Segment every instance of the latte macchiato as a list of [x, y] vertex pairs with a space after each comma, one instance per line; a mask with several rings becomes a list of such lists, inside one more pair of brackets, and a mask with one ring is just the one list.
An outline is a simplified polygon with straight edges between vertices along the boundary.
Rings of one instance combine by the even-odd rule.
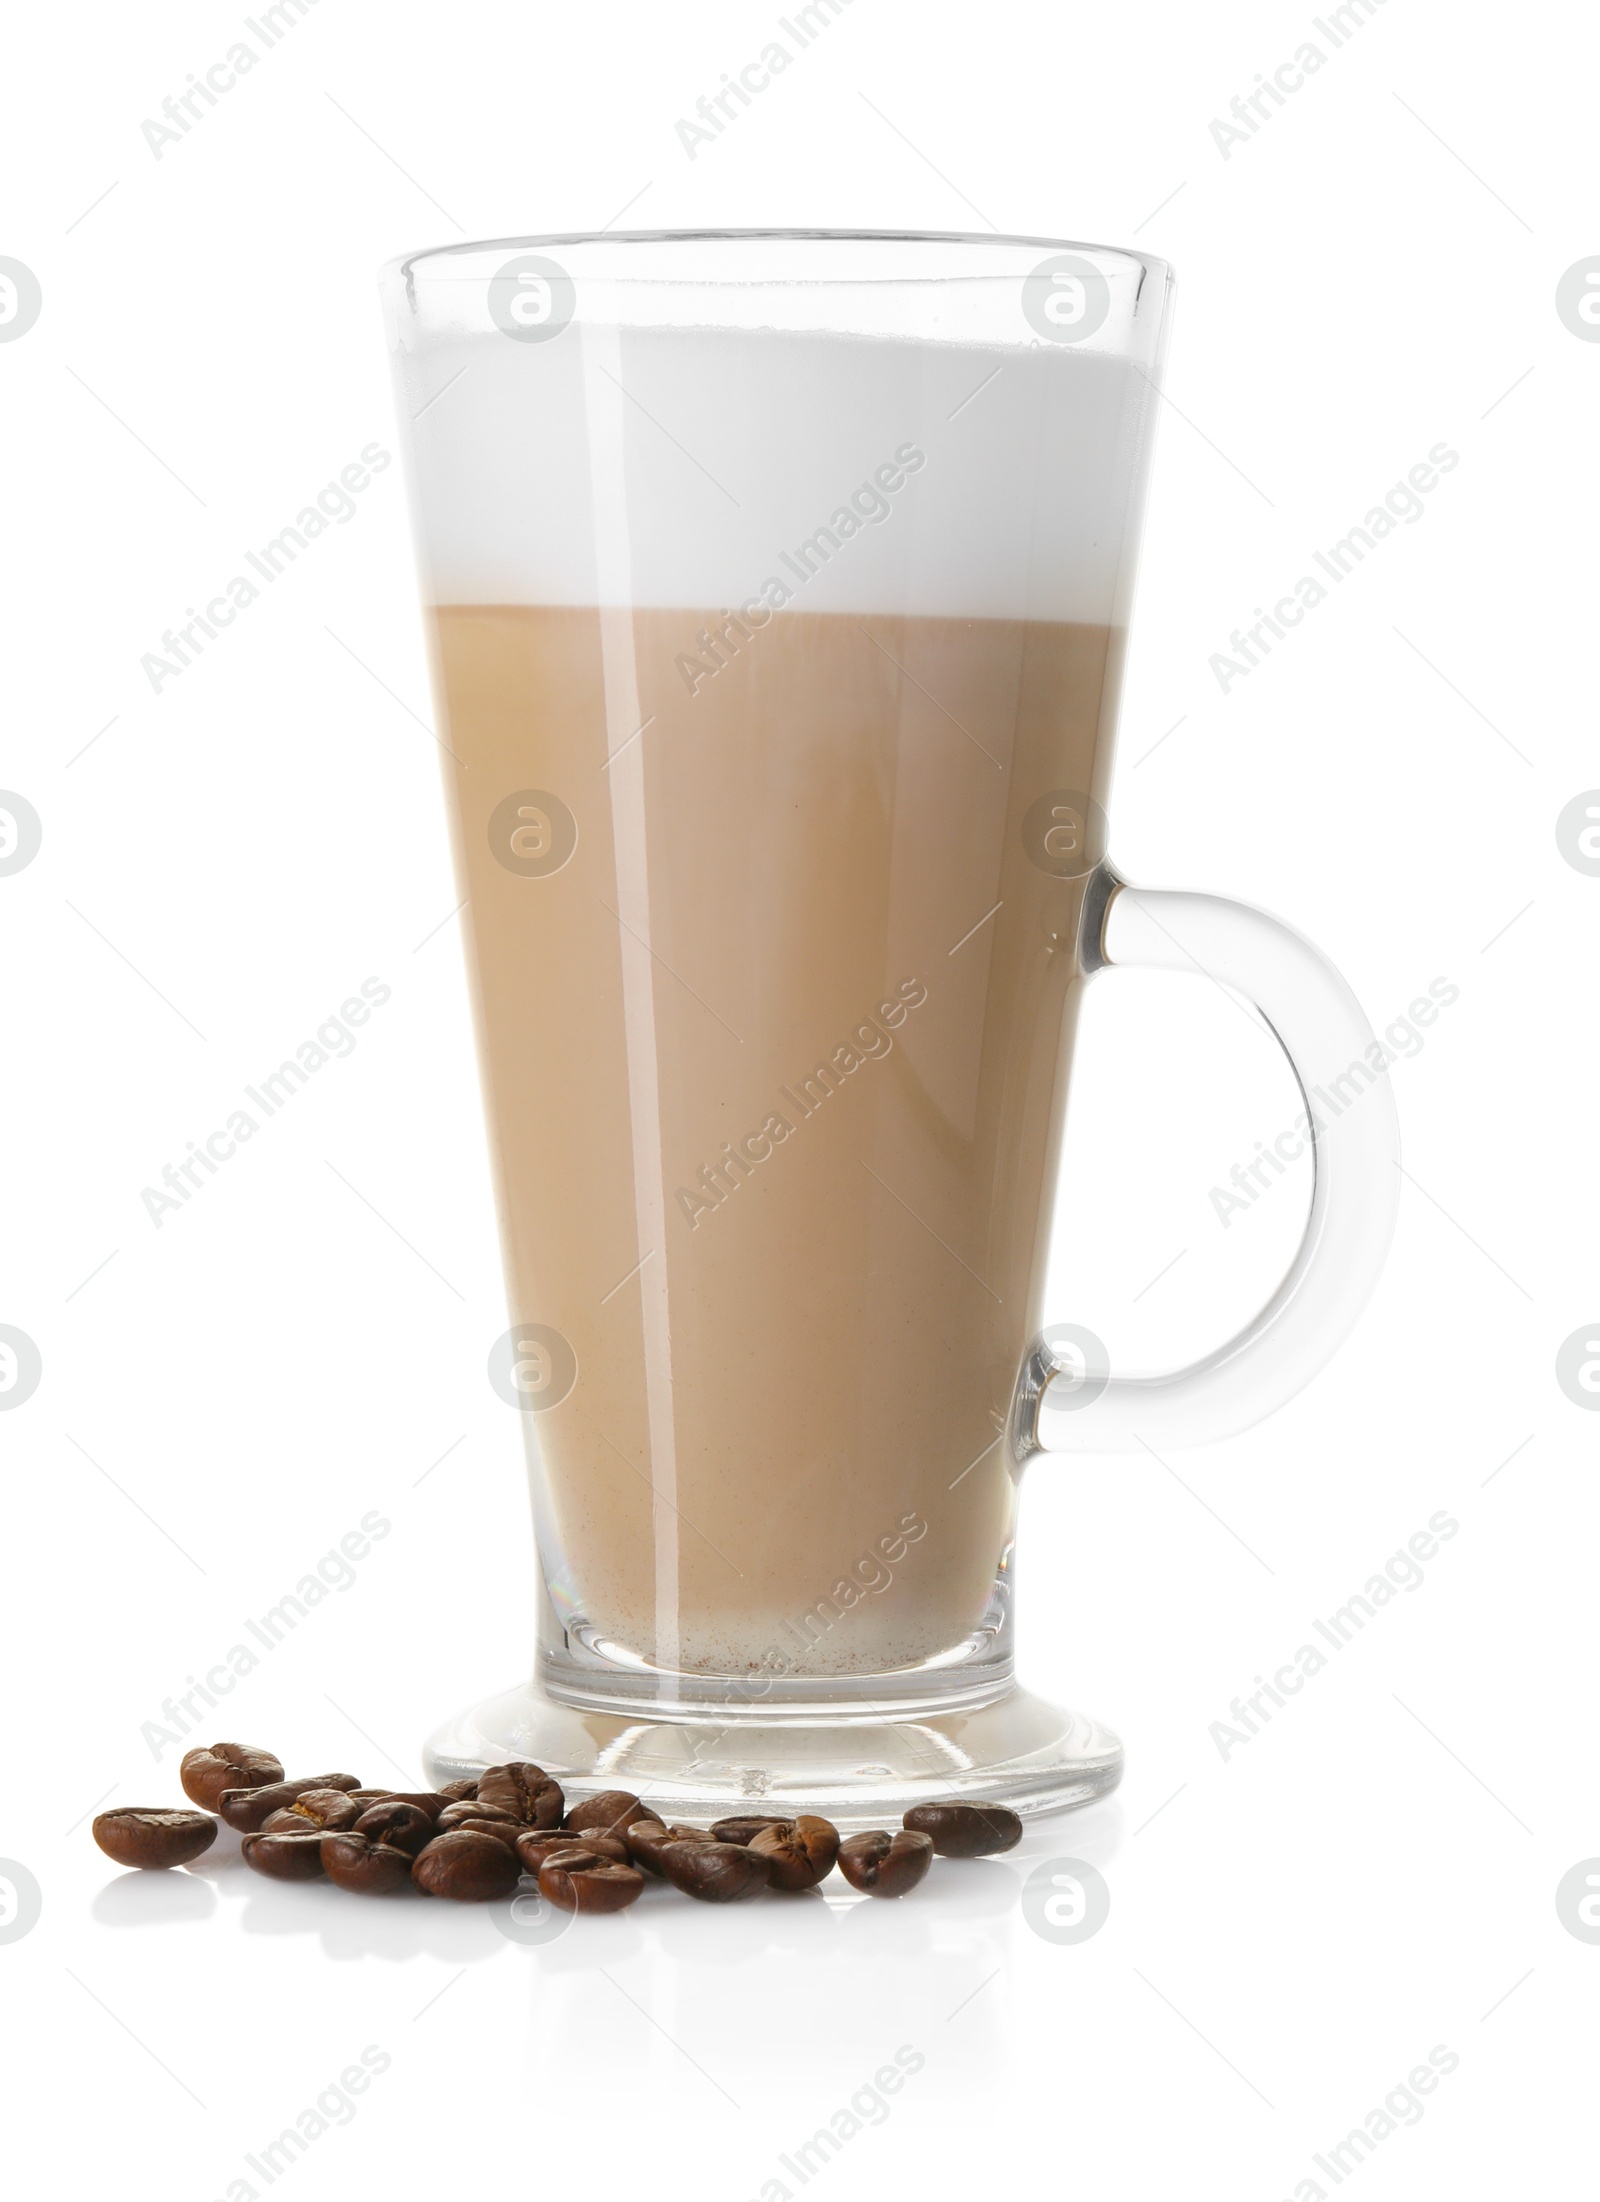
[[[489, 346], [436, 344], [415, 379], [415, 471], [446, 759], [513, 1323], [525, 1327], [525, 1420], [555, 1652], [761, 1688], [773, 1677], [886, 1674], [953, 1653], [999, 1625], [1010, 1561], [1015, 1467], [1003, 1435], [1020, 1357], [1038, 1327], [1086, 878], [1095, 860], [1126, 614], [1122, 569], [1148, 393], [1120, 359], [923, 343], [574, 326], [548, 347]], [[554, 431], [587, 417], [586, 444]]]

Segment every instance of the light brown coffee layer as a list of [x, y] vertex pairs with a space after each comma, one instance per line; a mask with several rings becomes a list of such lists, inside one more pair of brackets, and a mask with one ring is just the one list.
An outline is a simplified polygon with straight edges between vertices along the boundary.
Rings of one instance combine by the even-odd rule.
[[1119, 651], [1106, 628], [783, 613], [742, 636], [710, 613], [450, 606], [434, 613], [440, 696], [513, 1320], [556, 1330], [576, 1354], [577, 1378], [550, 1411], [526, 1415], [540, 1534], [557, 1614], [657, 1665], [703, 1673], [751, 1674], [770, 1652], [818, 1676], [903, 1668], [951, 1648], [981, 1624], [1010, 1546], [1014, 1480], [1001, 1433], [1022, 1349], [1038, 1325], [1084, 876], [1058, 877], [1029, 856], [1029, 807], [1055, 790], [1101, 794]]

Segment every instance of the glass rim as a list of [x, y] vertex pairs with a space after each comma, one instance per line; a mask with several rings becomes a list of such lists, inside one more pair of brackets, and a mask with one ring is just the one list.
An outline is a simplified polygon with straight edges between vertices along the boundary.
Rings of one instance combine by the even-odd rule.
[[[493, 251], [529, 251], [560, 247], [705, 245], [771, 243], [892, 245], [991, 248], [1033, 248], [1049, 252], [1105, 255], [1139, 271], [1139, 289], [1155, 271], [1170, 272], [1161, 257], [1125, 247], [1068, 239], [1014, 233], [758, 226], [639, 230], [609, 229], [462, 240], [408, 252], [384, 263], [379, 274], [409, 285], [422, 264]], [[951, 280], [950, 276], [886, 275], [880, 270], [855, 274], [833, 270], [823, 274], [717, 275], [698, 272], [688, 279], [700, 286], [721, 281], [742, 288], [758, 282], [791, 287]], [[621, 270], [607, 272], [607, 280], [647, 283], [676, 279], [659, 273], [630, 275]], [[1008, 268], [986, 279], [1013, 282], [1016, 269]], [[983, 271], [977, 269], [963, 280], [985, 279]]]

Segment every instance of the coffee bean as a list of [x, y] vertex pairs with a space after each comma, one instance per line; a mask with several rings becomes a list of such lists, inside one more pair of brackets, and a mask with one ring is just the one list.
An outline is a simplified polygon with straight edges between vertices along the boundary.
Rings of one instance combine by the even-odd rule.
[[412, 1866], [412, 1881], [429, 1895], [462, 1901], [487, 1902], [510, 1895], [520, 1878], [520, 1864], [514, 1852], [490, 1835], [478, 1831], [459, 1829], [436, 1835], [418, 1855]]
[[604, 1791], [579, 1802], [568, 1811], [563, 1825], [568, 1832], [591, 1832], [625, 1836], [629, 1826], [641, 1821], [658, 1820], [661, 1816], [630, 1792]]
[[659, 1850], [660, 1868], [666, 1879], [682, 1891], [704, 1902], [725, 1903], [756, 1895], [768, 1886], [770, 1868], [766, 1858], [745, 1846], [704, 1839], [669, 1841]]
[[438, 1791], [422, 1792], [392, 1792], [382, 1801], [403, 1803], [424, 1812], [431, 1822], [436, 1820], [439, 1814], [453, 1799]]
[[98, 1815], [92, 1823], [92, 1836], [102, 1851], [124, 1867], [163, 1868], [185, 1864], [202, 1854], [215, 1840], [218, 1822], [198, 1810], [124, 1807]]
[[289, 1816], [307, 1823], [320, 1832], [336, 1832], [352, 1827], [365, 1808], [358, 1800], [360, 1793], [333, 1788], [320, 1788], [303, 1792], [287, 1809]]
[[440, 1786], [440, 1794], [453, 1801], [476, 1797], [478, 1782], [477, 1777], [459, 1779]]
[[549, 1857], [563, 1850], [580, 1849], [605, 1857], [615, 1863], [633, 1864], [626, 1844], [612, 1837], [589, 1835], [577, 1836], [558, 1830], [538, 1830], [522, 1829], [515, 1838], [515, 1850], [525, 1869], [536, 1875]]
[[346, 1793], [356, 1805], [359, 1813], [374, 1804], [389, 1800], [396, 1793], [386, 1788], [360, 1788]]
[[713, 1840], [747, 1846], [756, 1834], [767, 1827], [785, 1827], [793, 1824], [788, 1816], [776, 1815], [754, 1815], [726, 1818], [713, 1824], [709, 1832]]
[[902, 1829], [891, 1834], [881, 1830], [861, 1833], [847, 1839], [840, 1845], [837, 1862], [842, 1875], [857, 1889], [874, 1896], [889, 1898], [905, 1895], [927, 1875], [934, 1853], [932, 1839], [924, 1833]]
[[616, 1861], [592, 1847], [579, 1844], [552, 1854], [538, 1871], [539, 1892], [558, 1909], [587, 1913], [617, 1912], [635, 1902], [645, 1887], [645, 1875], [633, 1865]]
[[711, 1841], [710, 1834], [706, 1830], [678, 1824], [665, 1825], [654, 1819], [633, 1822], [626, 1830], [624, 1837], [630, 1861], [652, 1875], [661, 1875], [660, 1851], [668, 1841]]
[[[324, 1834], [320, 1839], [319, 1857], [322, 1871], [337, 1887], [359, 1894], [386, 1894], [410, 1883], [412, 1859], [408, 1852], [385, 1841], [373, 1840], [361, 1832], [349, 1830]], [[258, 1843], [269, 1838], [250, 1838]]]
[[391, 1799], [368, 1808], [356, 1821], [352, 1832], [372, 1843], [380, 1843], [401, 1852], [408, 1860], [418, 1854], [435, 1833], [433, 1822], [425, 1811], [401, 1799]]
[[442, 1809], [434, 1823], [438, 1833], [447, 1833], [469, 1822], [500, 1825], [509, 1830], [513, 1839], [522, 1826], [514, 1814], [505, 1808], [480, 1802], [477, 1798], [453, 1801]]
[[756, 1831], [747, 1848], [768, 1861], [771, 1886], [782, 1891], [802, 1890], [815, 1886], [832, 1870], [839, 1856], [840, 1838], [837, 1828], [824, 1818], [804, 1814], [792, 1822], [772, 1823]]
[[191, 1750], [181, 1759], [179, 1771], [181, 1786], [194, 1803], [209, 1811], [217, 1811], [224, 1791], [235, 1788], [253, 1789], [283, 1780], [283, 1766], [273, 1754], [259, 1747], [237, 1743], [223, 1742]]
[[521, 1824], [543, 1830], [559, 1828], [565, 1808], [565, 1797], [560, 1785], [539, 1766], [526, 1761], [488, 1768], [478, 1781], [477, 1796], [481, 1803], [492, 1804], [511, 1813]]
[[240, 1847], [246, 1864], [259, 1873], [278, 1880], [299, 1881], [320, 1877], [323, 1871], [320, 1834], [307, 1823], [303, 1832], [259, 1832], [245, 1835]]
[[904, 1816], [904, 1828], [930, 1836], [936, 1853], [947, 1857], [970, 1858], [1010, 1851], [1022, 1838], [1023, 1824], [1016, 1812], [999, 1805], [977, 1805], [956, 1799], [931, 1802], [908, 1809]]
[[257, 1832], [268, 1833], [305, 1832], [311, 1823], [288, 1807], [282, 1807], [269, 1814]]
[[442, 1832], [471, 1831], [490, 1836], [515, 1854], [520, 1835], [533, 1831], [521, 1828], [518, 1823], [498, 1816], [489, 1817], [485, 1812], [479, 1811], [472, 1816], [453, 1823], [451, 1828]]
[[222, 1820], [241, 1834], [261, 1831], [266, 1819], [275, 1811], [289, 1807], [302, 1795], [316, 1790], [333, 1789], [349, 1792], [358, 1789], [360, 1785], [356, 1777], [341, 1772], [276, 1783], [255, 1789], [240, 1788], [224, 1791], [218, 1806]]

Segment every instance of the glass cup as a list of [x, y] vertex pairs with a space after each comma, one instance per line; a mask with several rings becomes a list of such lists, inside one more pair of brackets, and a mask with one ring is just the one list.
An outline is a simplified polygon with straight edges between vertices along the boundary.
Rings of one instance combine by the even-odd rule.
[[[434, 669], [510, 1307], [487, 1374], [525, 1434], [538, 1554], [535, 1676], [445, 1724], [427, 1746], [435, 1780], [529, 1758], [566, 1781], [640, 1791], [672, 1819], [751, 1800], [861, 1825], [952, 1794], [1036, 1812], [1087, 1801], [1121, 1776], [1117, 1737], [1018, 1688], [1013, 1673], [1014, 1514], [1019, 1473], [1039, 1453], [1205, 1443], [1246, 1427], [1306, 1384], [1350, 1328], [1380, 1269], [1394, 1218], [1396, 1130], [1381, 1054], [1348, 988], [1317, 951], [1272, 917], [1209, 896], [1129, 887], [1107, 862], [1105, 806], [1171, 279], [1146, 255], [1048, 240], [785, 232], [540, 238], [450, 247], [397, 261], [383, 279]], [[1194, 1366], [1153, 1378], [1114, 1369], [1091, 1331], [1041, 1322], [1052, 1213], [1073, 1214], [1057, 1169], [1077, 1007], [1091, 977], [1130, 964], [1188, 971], [1243, 995], [1280, 1037], [1300, 1085], [1315, 1182], [1303, 1246], [1256, 1320]]]

